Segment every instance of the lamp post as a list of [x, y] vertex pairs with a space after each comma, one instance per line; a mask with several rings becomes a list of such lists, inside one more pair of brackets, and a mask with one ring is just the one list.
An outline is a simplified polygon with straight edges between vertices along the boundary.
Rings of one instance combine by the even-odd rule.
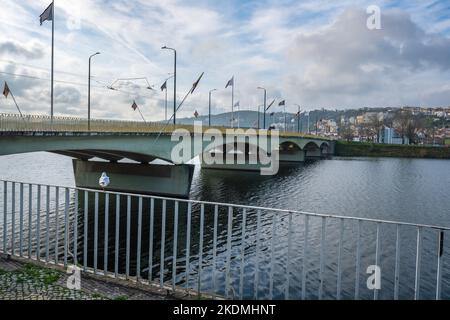
[[177, 54], [176, 49], [165, 46], [164, 46], [160, 49], [171, 50], [174, 52], [174, 87], [173, 110], [173, 122], [174, 126], [176, 123], [176, 108], [177, 110], [176, 103], [176, 79], [177, 75], [176, 71], [177, 67]]
[[91, 115], [90, 108], [90, 95], [91, 71], [91, 61], [92, 57], [93, 57], [100, 54], [100, 52], [96, 52], [96, 53], [90, 56], [89, 59], [89, 64], [88, 81], [88, 131], [90, 131], [90, 113]]
[[217, 91], [217, 89], [213, 89], [209, 91], [209, 126], [211, 126], [211, 96], [212, 92]]
[[267, 128], [266, 127], [266, 107], [267, 99], [266, 101], [267, 97], [267, 91], [266, 89], [262, 87], [258, 87], [257, 89], [264, 90], [264, 107], [263, 124], [263, 129]]
[[300, 117], [301, 109], [300, 105], [296, 104], [293, 104], [298, 107], [297, 122], [297, 132], [300, 133]]
[[260, 128], [260, 108], [264, 106], [262, 105], [258, 105], [258, 112], [257, 127], [259, 131]]

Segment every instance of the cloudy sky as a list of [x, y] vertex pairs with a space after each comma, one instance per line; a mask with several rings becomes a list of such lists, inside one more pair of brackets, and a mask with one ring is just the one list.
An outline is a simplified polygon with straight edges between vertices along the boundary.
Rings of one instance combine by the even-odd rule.
[[[165, 44], [178, 50], [178, 100], [183, 97], [201, 72], [206, 72], [197, 90], [182, 108], [181, 116], [192, 116], [196, 109], [202, 115], [207, 114], [208, 90], [217, 88], [213, 95], [213, 109], [214, 113], [231, 111], [230, 90], [223, 87], [235, 75], [235, 99], [240, 101], [241, 109], [255, 110], [262, 101], [262, 92], [255, 88], [262, 85], [267, 88], [269, 98], [286, 99], [288, 110], [294, 112], [297, 103], [305, 109], [326, 108], [339, 109], [357, 107], [396, 107], [405, 105], [450, 106], [450, 3], [446, 1], [420, 0], [388, 1], [257, 0], [253, 1], [229, 0], [225, 1], [129, 0], [55, 0], [55, 114], [85, 117], [87, 110], [87, 87], [88, 57], [99, 50], [102, 54], [93, 58], [92, 105], [93, 117], [139, 119], [139, 114], [131, 110], [131, 103], [136, 100], [147, 120], [162, 120], [164, 116], [164, 94], [158, 89], [173, 70], [173, 54], [160, 48]], [[48, 114], [50, 109], [51, 22], [39, 26], [39, 17], [51, 0], [0, 0], [0, 82], [7, 81], [24, 113]], [[381, 7], [381, 30], [368, 30], [366, 22], [369, 16], [366, 11], [369, 4]], [[117, 92], [106, 89], [115, 79], [145, 77], [157, 90], [147, 90], [145, 80], [120, 81], [115, 84]], [[0, 97], [0, 112], [15, 112], [13, 101]], [[169, 82], [169, 107], [173, 85]]]

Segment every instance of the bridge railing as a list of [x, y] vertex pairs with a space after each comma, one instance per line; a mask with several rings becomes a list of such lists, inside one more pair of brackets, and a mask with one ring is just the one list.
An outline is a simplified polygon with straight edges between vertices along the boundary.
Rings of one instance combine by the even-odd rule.
[[[0, 113], [0, 131], [17, 132], [88, 132], [88, 123], [87, 119], [72, 117], [54, 117], [52, 122], [51, 117], [43, 115], [24, 115], [23, 117], [17, 114], [8, 114]], [[172, 130], [173, 126], [170, 124], [166, 126], [165, 123], [157, 122], [147, 122], [100, 119], [91, 119], [90, 123], [91, 131], [96, 132], [159, 132], [165, 129]], [[191, 128], [192, 126], [177, 126], [177, 128], [182, 127]]]
[[[32, 133], [47, 132], [75, 132], [79, 133], [88, 132], [88, 121], [84, 118], [56, 116], [52, 120], [50, 116], [42, 115], [24, 115], [23, 117], [18, 114], [14, 114], [0, 113], [0, 132], [28, 132]], [[194, 131], [194, 126], [181, 124], [174, 125], [170, 123], [158, 122], [149, 122], [125, 120], [95, 119], [91, 119], [90, 124], [90, 132], [95, 133], [160, 133], [171, 132], [175, 129], [182, 128], [192, 132]], [[295, 136], [314, 139], [325, 140], [329, 140], [324, 138], [304, 133], [290, 132], [280, 132], [280, 136]], [[214, 126], [214, 128], [224, 131], [231, 128], [222, 126]], [[207, 130], [208, 126], [204, 125], [202, 130]]]

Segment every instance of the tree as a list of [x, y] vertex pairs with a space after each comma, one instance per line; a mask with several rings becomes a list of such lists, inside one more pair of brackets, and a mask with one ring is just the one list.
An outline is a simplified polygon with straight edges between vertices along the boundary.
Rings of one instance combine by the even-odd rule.
[[377, 141], [378, 140], [380, 133], [384, 126], [384, 119], [377, 114], [373, 114], [369, 116], [369, 126], [372, 130], [372, 135], [373, 133], [372, 139], [375, 140], [374, 138], [376, 137]]
[[353, 131], [350, 124], [346, 124], [340, 128], [340, 134], [341, 138], [347, 141], [348, 142], [352, 141], [354, 136]]

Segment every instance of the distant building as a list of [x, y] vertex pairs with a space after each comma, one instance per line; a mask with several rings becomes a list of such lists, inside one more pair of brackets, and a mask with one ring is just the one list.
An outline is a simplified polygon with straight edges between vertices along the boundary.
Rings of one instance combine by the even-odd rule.
[[385, 127], [381, 130], [378, 141], [379, 143], [390, 144], [409, 144], [409, 139], [405, 136], [404, 139], [399, 135], [395, 129], [387, 127]]

